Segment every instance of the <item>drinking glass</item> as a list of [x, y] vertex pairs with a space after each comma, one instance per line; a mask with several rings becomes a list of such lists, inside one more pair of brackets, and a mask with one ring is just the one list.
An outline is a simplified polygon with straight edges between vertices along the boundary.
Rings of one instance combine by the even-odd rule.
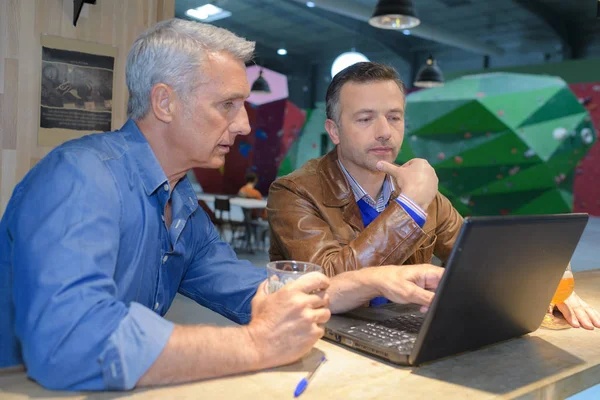
[[569, 323], [562, 318], [554, 316], [553, 311], [556, 304], [563, 302], [573, 293], [575, 285], [570, 263], [569, 263], [558, 286], [545, 315], [541, 325], [543, 328], [556, 330], [563, 329], [567, 329], [571, 327]]
[[323, 273], [323, 268], [318, 265], [306, 262], [287, 260], [268, 262], [267, 267], [268, 283], [267, 287], [268, 293], [273, 293], [280, 289], [287, 284], [310, 272], [318, 272]]

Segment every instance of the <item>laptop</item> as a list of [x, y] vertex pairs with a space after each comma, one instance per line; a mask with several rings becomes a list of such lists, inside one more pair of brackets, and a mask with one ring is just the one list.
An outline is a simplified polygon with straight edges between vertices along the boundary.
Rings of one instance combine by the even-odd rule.
[[363, 307], [344, 314], [333, 315], [325, 327], [325, 338], [340, 344], [387, 360], [397, 364], [414, 366], [524, 335], [539, 328], [548, 306], [577, 245], [587, 223], [588, 214], [574, 214], [486, 217], [466, 217], [429, 310], [426, 314], [419, 313], [419, 306], [390, 303], [375, 307]]

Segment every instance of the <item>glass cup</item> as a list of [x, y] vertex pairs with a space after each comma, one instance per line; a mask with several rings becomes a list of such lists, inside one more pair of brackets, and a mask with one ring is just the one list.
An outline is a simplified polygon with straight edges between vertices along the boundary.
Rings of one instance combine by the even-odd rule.
[[570, 324], [562, 318], [556, 317], [553, 313], [555, 305], [564, 301], [573, 293], [575, 285], [570, 263], [569, 263], [557, 288], [545, 315], [541, 325], [542, 328], [557, 330], [571, 328]]
[[267, 287], [268, 293], [273, 293], [277, 291], [287, 284], [294, 281], [300, 277], [311, 272], [316, 272], [323, 273], [323, 268], [318, 265], [306, 262], [287, 260], [268, 262], [267, 267], [268, 282]]

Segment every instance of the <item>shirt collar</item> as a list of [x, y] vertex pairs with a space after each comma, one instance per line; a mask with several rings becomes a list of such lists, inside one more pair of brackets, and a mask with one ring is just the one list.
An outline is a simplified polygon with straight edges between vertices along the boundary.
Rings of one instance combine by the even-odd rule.
[[129, 119], [121, 129], [120, 131], [123, 135], [127, 143], [134, 160], [137, 164], [142, 182], [147, 195], [151, 195], [160, 187], [167, 183], [167, 178], [163, 170], [149, 144], [146, 138], [133, 120]]
[[352, 190], [356, 201], [363, 199], [374, 208], [384, 208], [388, 203], [392, 193], [395, 189], [393, 181], [389, 175], [386, 175], [381, 192], [376, 202], [362, 187], [347, 170], [338, 158], [338, 163]]

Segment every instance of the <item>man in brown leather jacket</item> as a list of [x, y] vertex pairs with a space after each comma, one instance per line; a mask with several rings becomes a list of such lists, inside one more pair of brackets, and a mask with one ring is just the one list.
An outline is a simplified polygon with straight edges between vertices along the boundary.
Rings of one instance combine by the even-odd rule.
[[[444, 262], [449, 256], [463, 222], [462, 218], [446, 197], [437, 192], [438, 180], [434, 170], [425, 159], [414, 159], [400, 166], [394, 164], [404, 138], [404, 119], [405, 101], [404, 86], [393, 68], [377, 63], [368, 62], [355, 64], [337, 74], [329, 85], [326, 97], [327, 120], [325, 128], [336, 147], [325, 156], [309, 161], [298, 170], [275, 181], [270, 187], [267, 209], [271, 227], [270, 260], [292, 259], [308, 261], [321, 265], [330, 277], [349, 271], [362, 271], [362, 278], [373, 278], [362, 268], [374, 266], [431, 263], [433, 253]], [[574, 327], [578, 319], [584, 327], [593, 328], [593, 323], [600, 327], [599, 315], [576, 296], [559, 306]], [[376, 277], [374, 285], [384, 289], [378, 292], [386, 297], [395, 290], [388, 275], [396, 268], [369, 268]]]
[[[446, 198], [437, 191], [438, 180], [434, 170], [425, 160], [416, 159], [400, 168], [392, 164], [398, 155], [404, 135], [404, 118], [405, 97], [402, 83], [392, 68], [376, 63], [358, 63], [337, 74], [327, 91], [327, 114], [326, 129], [336, 148], [323, 157], [311, 160], [298, 170], [275, 181], [271, 186], [268, 199], [268, 210], [272, 231], [270, 254], [271, 260], [286, 259], [305, 260], [322, 265], [329, 276], [370, 266], [430, 263], [434, 253], [444, 261], [449, 255], [462, 223], [462, 218]], [[426, 221], [422, 227], [397, 200], [401, 186], [404, 199], [426, 211]], [[359, 203], [362, 198], [382, 211], [366, 228]], [[384, 169], [379, 171], [378, 165], [383, 160]]]

